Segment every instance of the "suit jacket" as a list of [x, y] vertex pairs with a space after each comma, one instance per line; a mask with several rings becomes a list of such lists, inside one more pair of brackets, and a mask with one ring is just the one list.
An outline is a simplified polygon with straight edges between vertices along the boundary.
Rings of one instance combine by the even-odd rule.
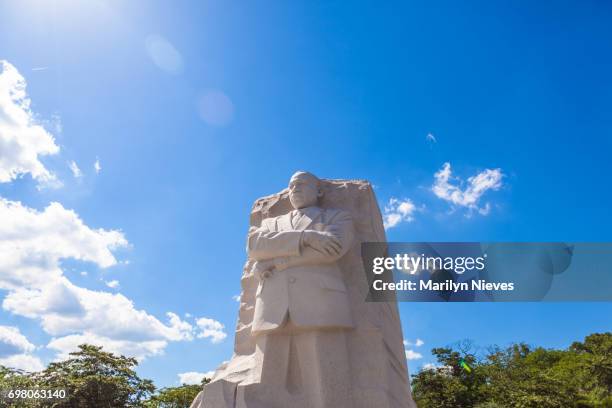
[[[347, 289], [337, 262], [352, 246], [354, 235], [354, 228], [350, 214], [341, 210], [313, 207], [303, 210], [296, 210], [284, 215], [263, 220], [260, 228], [252, 229], [248, 236], [247, 251], [250, 258], [256, 260], [273, 260], [277, 268], [271, 276], [260, 281], [257, 289], [252, 332], [261, 332], [273, 330], [282, 325], [288, 313], [292, 322], [298, 327], [309, 328], [352, 328], [353, 323]], [[301, 245], [302, 233], [305, 229], [329, 233], [335, 236], [341, 244], [341, 253], [332, 256]]]

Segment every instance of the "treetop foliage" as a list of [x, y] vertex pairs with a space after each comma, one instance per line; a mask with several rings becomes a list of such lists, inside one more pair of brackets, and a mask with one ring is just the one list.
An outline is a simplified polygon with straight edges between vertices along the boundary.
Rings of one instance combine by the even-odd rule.
[[[612, 407], [612, 332], [591, 334], [581, 342], [574, 342], [567, 350], [557, 350], [531, 346], [521, 343], [504, 348], [492, 347], [486, 353], [477, 352], [472, 344], [464, 342], [454, 347], [438, 348], [432, 350], [439, 364], [433, 369], [423, 369], [413, 377], [412, 384], [414, 397], [419, 408], [492, 408], [496, 407], [513, 408], [552, 408], [556, 407], [573, 408]], [[461, 358], [470, 366], [469, 372], [460, 365]]]

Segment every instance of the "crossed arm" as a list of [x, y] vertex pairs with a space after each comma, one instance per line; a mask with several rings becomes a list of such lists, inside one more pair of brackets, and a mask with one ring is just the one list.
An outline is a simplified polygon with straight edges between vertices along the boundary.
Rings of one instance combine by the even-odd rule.
[[354, 236], [353, 223], [349, 213], [339, 212], [324, 231], [308, 230], [300, 231], [296, 230], [276, 232], [270, 230], [264, 222], [261, 227], [250, 232], [248, 238], [247, 250], [250, 258], [256, 260], [255, 272], [264, 277], [273, 271], [280, 271], [291, 267], [316, 264], [330, 263], [339, 259], [350, 249]]

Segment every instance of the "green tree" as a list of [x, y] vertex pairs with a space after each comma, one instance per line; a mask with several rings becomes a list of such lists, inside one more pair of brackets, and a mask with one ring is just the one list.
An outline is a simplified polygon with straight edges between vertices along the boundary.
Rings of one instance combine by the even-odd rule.
[[[458, 343], [459, 351], [451, 348], [434, 348], [431, 353], [436, 356], [439, 367], [421, 370], [413, 379], [413, 391], [418, 407], [453, 408], [471, 408], [485, 401], [480, 390], [484, 383], [484, 378], [479, 367], [477, 357], [471, 352], [473, 347], [469, 342]], [[470, 371], [466, 370], [462, 364], [463, 361]]]
[[[11, 369], [0, 365], [0, 392], [8, 392], [8, 390], [17, 390], [35, 387], [35, 383], [27, 372], [20, 370]], [[33, 408], [37, 407], [37, 402], [33, 401], [16, 401], [7, 399], [5, 395], [0, 395], [0, 406], [4, 407], [27, 408]]]
[[67, 399], [56, 402], [53, 406], [59, 408], [87, 408], [91, 407], [110, 408], [139, 407], [143, 406], [143, 401], [154, 392], [155, 388], [151, 380], [139, 378], [134, 370], [137, 365], [137, 359], [121, 356], [117, 356], [111, 353], [102, 351], [102, 347], [83, 344], [79, 346], [79, 351], [70, 353], [70, 358], [64, 361], [52, 363], [43, 371], [32, 376], [33, 380], [42, 387], [66, 389], [68, 395]]
[[[612, 332], [588, 335], [583, 342], [576, 342], [566, 350], [555, 350], [531, 347], [525, 344], [515, 344], [503, 349], [494, 347], [482, 358], [478, 359], [463, 347], [432, 349], [439, 363], [439, 368], [422, 370], [413, 377], [412, 383], [415, 400], [420, 408], [470, 407], [485, 408], [501, 407], [508, 408], [612, 408]], [[461, 359], [469, 365], [470, 371], [462, 368]]]
[[598, 333], [587, 336], [583, 342], [577, 342], [573, 343], [569, 350], [576, 355], [576, 365], [580, 367], [581, 381], [580, 387], [583, 395], [590, 405], [594, 407], [612, 407], [612, 333]]
[[526, 344], [515, 344], [504, 350], [496, 350], [487, 356], [487, 361], [481, 368], [487, 379], [487, 386], [484, 391], [488, 400], [509, 407], [525, 408], [536, 407], [548, 408], [577, 406], [576, 391], [573, 383], [564, 381], [562, 377], [554, 374], [558, 364], [568, 352], [538, 348], [533, 350]]
[[188, 408], [191, 404], [204, 385], [211, 381], [207, 378], [204, 377], [200, 385], [183, 385], [176, 387], [169, 387], [161, 389], [157, 394], [153, 396], [147, 401], [146, 406], [149, 408]]

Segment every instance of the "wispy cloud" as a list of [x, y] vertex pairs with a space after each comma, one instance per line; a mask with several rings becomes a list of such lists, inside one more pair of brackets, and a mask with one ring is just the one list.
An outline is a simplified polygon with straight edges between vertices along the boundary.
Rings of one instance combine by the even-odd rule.
[[82, 172], [74, 160], [69, 162], [69, 167], [72, 173], [75, 178], [80, 178], [83, 176]]
[[384, 226], [386, 230], [392, 228], [403, 222], [410, 222], [414, 221], [414, 214], [417, 210], [417, 208], [411, 199], [398, 199], [392, 197], [384, 207], [383, 216]]
[[407, 347], [411, 346], [420, 347], [424, 345], [425, 344], [424, 341], [418, 338], [414, 341], [416, 342], [412, 342], [408, 340], [404, 340], [404, 345]]
[[120, 285], [119, 281], [117, 280], [113, 280], [109, 281], [106, 281], [105, 283], [107, 287], [112, 288], [114, 289], [119, 287]]
[[423, 358], [422, 354], [410, 349], [406, 349], [408, 350], [405, 350], [406, 359], [409, 360], [417, 360]]
[[425, 138], [428, 143], [430, 143], [430, 145], [436, 144], [437, 143], [437, 139], [436, 138], [432, 133], [428, 133]]
[[494, 169], [487, 169], [469, 178], [464, 183], [459, 177], [453, 177], [450, 163], [446, 162], [439, 171], [434, 174], [434, 183], [431, 189], [436, 196], [454, 205], [467, 208], [471, 211], [476, 211], [484, 216], [490, 212], [490, 204], [485, 202], [484, 206], [480, 204], [481, 197], [489, 190], [499, 190], [502, 186], [503, 173], [500, 168]]
[[101, 165], [100, 161], [97, 157], [95, 162], [93, 166], [96, 174], [99, 174], [102, 168]]

